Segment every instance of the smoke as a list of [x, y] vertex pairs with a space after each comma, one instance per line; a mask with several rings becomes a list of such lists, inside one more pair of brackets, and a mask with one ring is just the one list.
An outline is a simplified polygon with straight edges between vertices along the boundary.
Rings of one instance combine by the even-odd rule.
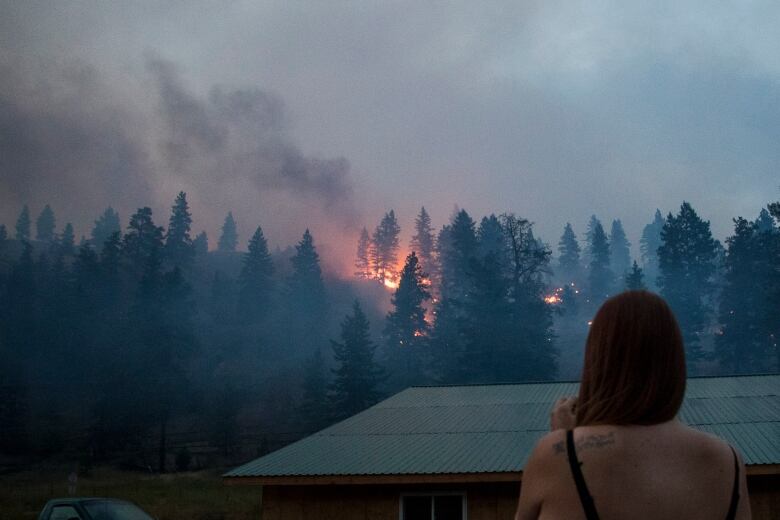
[[22, 204], [29, 203], [34, 214], [47, 202], [55, 208], [59, 222], [72, 221], [87, 235], [92, 221], [109, 204], [119, 209], [125, 221], [138, 206], [152, 205], [161, 224], [177, 191], [187, 191], [198, 228], [206, 228], [214, 240], [227, 210], [237, 215], [243, 242], [259, 224], [274, 242], [283, 246], [296, 240], [307, 226], [317, 228], [324, 234], [343, 234], [357, 227], [358, 215], [353, 196], [349, 162], [342, 157], [332, 159], [306, 156], [290, 136], [284, 104], [279, 97], [258, 88], [233, 89], [217, 85], [202, 97], [187, 87], [175, 64], [155, 56], [147, 56], [142, 73], [129, 88], [119, 88], [88, 65], [72, 62], [44, 63], [0, 53], [0, 221], [11, 225]]

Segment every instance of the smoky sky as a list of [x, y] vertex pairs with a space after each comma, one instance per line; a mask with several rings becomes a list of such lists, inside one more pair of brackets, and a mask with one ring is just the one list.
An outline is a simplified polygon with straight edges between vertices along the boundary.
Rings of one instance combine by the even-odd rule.
[[566, 220], [582, 236], [589, 215], [622, 220], [633, 243], [656, 209], [673, 212], [686, 199], [711, 223], [718, 239], [729, 233], [733, 216], [755, 217], [767, 202], [780, 198], [780, 37], [776, 30], [780, 9], [775, 2], [562, 2], [248, 2], [161, 2], [0, 2], [0, 145], [2, 220], [9, 224], [24, 200], [35, 206], [50, 201], [59, 214], [75, 213], [84, 223], [107, 202], [128, 210], [144, 202], [165, 211], [180, 188], [192, 196], [197, 224], [214, 234], [228, 208], [237, 212], [246, 236], [254, 222], [265, 224], [273, 241], [283, 245], [306, 226], [332, 219], [340, 230], [376, 223], [383, 212], [394, 207], [406, 234], [421, 204], [441, 226], [457, 204], [476, 215], [513, 211], [536, 222], [540, 236], [554, 245]]

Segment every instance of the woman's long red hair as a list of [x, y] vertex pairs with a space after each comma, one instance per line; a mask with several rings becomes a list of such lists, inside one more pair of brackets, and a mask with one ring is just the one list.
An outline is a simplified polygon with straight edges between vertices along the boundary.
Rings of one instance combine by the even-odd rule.
[[678, 324], [670, 308], [662, 298], [648, 291], [627, 291], [609, 299], [601, 306], [592, 322], [588, 336], [577, 408], [577, 425], [602, 424], [656, 424], [673, 419], [679, 410], [685, 393], [686, 369], [683, 341]]

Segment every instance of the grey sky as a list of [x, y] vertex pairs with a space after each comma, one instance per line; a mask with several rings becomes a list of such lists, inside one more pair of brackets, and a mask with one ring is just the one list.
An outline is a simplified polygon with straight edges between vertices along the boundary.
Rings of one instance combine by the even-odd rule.
[[[428, 208], [439, 227], [458, 204], [474, 216], [511, 210], [536, 222], [540, 236], [555, 245], [566, 220], [582, 238], [589, 215], [595, 213], [606, 223], [620, 217], [633, 243], [658, 206], [664, 214], [688, 199], [722, 239], [729, 232], [732, 216], [755, 217], [765, 203], [780, 198], [780, 5], [775, 2], [421, 2], [0, 1], [0, 124], [0, 146], [29, 150], [0, 162], [0, 221], [11, 225], [24, 199], [35, 213], [49, 200], [62, 221], [69, 215], [83, 231], [106, 203], [119, 207], [124, 219], [137, 204], [150, 204], [165, 214], [178, 188], [191, 194], [198, 228], [205, 227], [213, 240], [226, 210], [235, 210], [245, 238], [254, 224], [261, 223], [274, 244], [291, 244], [307, 224], [320, 232], [320, 243], [363, 224], [374, 226], [384, 211], [394, 207], [407, 231], [421, 204]], [[62, 165], [51, 159], [23, 168], [15, 161], [30, 161], [53, 142]], [[61, 167], [68, 171], [57, 187], [44, 172]], [[58, 130], [70, 134], [75, 144], [50, 136]], [[8, 137], [20, 124], [27, 129], [24, 138]], [[251, 118], [235, 113], [247, 105]], [[165, 99], [166, 87], [180, 97]], [[254, 172], [254, 159], [266, 165]]]

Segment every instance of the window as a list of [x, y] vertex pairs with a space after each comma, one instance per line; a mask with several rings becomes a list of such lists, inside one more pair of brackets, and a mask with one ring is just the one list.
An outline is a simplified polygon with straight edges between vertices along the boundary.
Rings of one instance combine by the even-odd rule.
[[401, 520], [466, 520], [466, 498], [464, 493], [437, 493], [425, 494], [412, 493], [401, 495]]
[[52, 508], [49, 518], [49, 520], [70, 520], [74, 519], [79, 520], [82, 518], [81, 517], [75, 508], [71, 506], [65, 505], [59, 505]]

